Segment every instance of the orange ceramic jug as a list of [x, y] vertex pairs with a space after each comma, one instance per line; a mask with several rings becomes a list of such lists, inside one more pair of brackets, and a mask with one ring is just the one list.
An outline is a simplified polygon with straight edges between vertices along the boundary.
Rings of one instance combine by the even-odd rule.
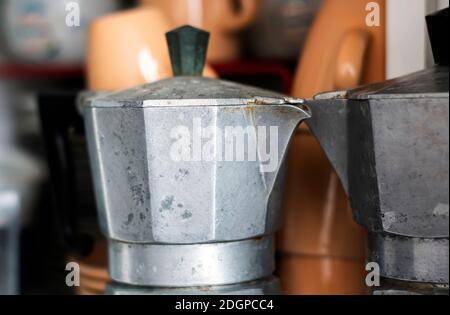
[[[120, 90], [155, 81], [172, 76], [172, 72], [166, 40], [165, 33], [170, 30], [170, 25], [162, 12], [156, 8], [145, 7], [120, 12], [99, 18], [93, 22], [90, 28], [88, 40], [87, 67], [87, 77], [89, 89], [98, 91], [105, 90]], [[206, 65], [205, 75], [214, 77], [215, 73]]]
[[169, 0], [141, 0], [140, 2], [150, 7], [159, 9], [168, 18], [171, 29], [181, 25], [188, 24], [207, 30], [211, 33], [211, 37], [208, 52], [207, 60], [211, 62], [224, 62], [239, 59], [241, 52], [240, 44], [238, 36], [238, 32], [250, 24], [256, 16], [257, 10], [258, 0]]
[[[284, 203], [284, 215], [283, 226], [279, 236], [278, 249], [281, 253], [279, 272], [282, 287], [285, 293], [292, 294], [363, 294], [368, 292], [364, 283], [366, 242], [365, 231], [353, 221], [347, 198], [338, 178], [316, 139], [312, 135], [304, 124], [298, 131], [294, 139], [288, 159], [289, 172]], [[385, 51], [384, 0], [372, 1], [371, 6], [364, 0], [325, 0], [323, 5], [310, 31], [294, 81], [293, 94], [298, 97], [309, 98], [320, 92], [351, 88], [357, 85], [385, 80]], [[369, 26], [366, 22], [370, 15], [378, 14], [381, 22], [379, 26]]]

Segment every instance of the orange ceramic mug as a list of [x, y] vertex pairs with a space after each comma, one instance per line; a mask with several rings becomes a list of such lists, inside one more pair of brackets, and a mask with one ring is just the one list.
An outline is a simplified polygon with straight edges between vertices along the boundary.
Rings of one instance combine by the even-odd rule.
[[[284, 292], [292, 294], [362, 294], [367, 293], [364, 283], [365, 257], [366, 252], [365, 231], [353, 221], [344, 190], [318, 142], [303, 124], [293, 140], [288, 158], [289, 170], [285, 198], [283, 227], [279, 235], [278, 249], [281, 253], [280, 257], [279, 274]], [[309, 33], [294, 81], [293, 95], [297, 97], [310, 98], [318, 93], [340, 89], [349, 89], [358, 85], [385, 80], [385, 24], [375, 27], [366, 26], [366, 18], [369, 13], [366, 0], [324, 0], [323, 5]], [[385, 0], [373, 0], [378, 4], [382, 20], [384, 20]]]
[[[170, 24], [160, 10], [148, 7], [129, 10], [102, 17], [93, 22], [89, 32], [87, 62], [87, 77], [89, 89], [99, 91], [121, 90], [146, 83], [152, 82], [172, 76], [171, 65], [165, 35], [170, 29]], [[206, 65], [204, 74], [215, 77], [215, 73]]]
[[172, 28], [185, 24], [189, 24], [209, 31], [211, 34], [210, 46], [208, 52], [208, 61], [215, 62], [224, 62], [240, 58], [240, 46], [237, 32], [241, 30], [250, 24], [256, 16], [258, 4], [258, 0], [169, 0], [141, 0], [141, 3], [160, 10], [167, 17]]

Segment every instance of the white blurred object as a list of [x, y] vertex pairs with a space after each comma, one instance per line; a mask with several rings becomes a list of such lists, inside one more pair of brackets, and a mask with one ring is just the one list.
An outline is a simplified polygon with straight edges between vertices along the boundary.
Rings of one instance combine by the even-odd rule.
[[18, 193], [13, 191], [0, 191], [0, 295], [14, 295], [19, 293], [19, 239], [20, 206]]
[[28, 154], [11, 147], [0, 147], [0, 191], [15, 191], [19, 194], [22, 212], [21, 213], [22, 223], [27, 224], [32, 213], [30, 213], [36, 198], [38, 188], [45, 175], [45, 167], [33, 157]]
[[397, 77], [421, 70], [433, 65], [433, 59], [426, 26], [425, 16], [431, 13], [449, 6], [449, 0], [388, 0], [386, 8], [386, 27], [386, 47], [387, 51], [386, 56], [386, 73], [388, 79]]
[[14, 135], [12, 134], [14, 133], [12, 121], [13, 119], [10, 103], [12, 95], [11, 90], [11, 85], [7, 84], [0, 80], [0, 147], [8, 145], [12, 143]]
[[30, 218], [33, 205], [38, 189], [40, 183], [44, 175], [42, 166], [34, 159], [27, 154], [10, 147], [0, 146], [0, 295], [6, 294], [10, 295], [19, 293], [19, 261], [20, 231], [22, 226], [27, 224]]
[[2, 45], [6, 50], [9, 58], [19, 62], [34, 63], [52, 63], [76, 65], [82, 64], [85, 54], [86, 31], [91, 21], [97, 17], [117, 10], [121, 3], [117, 0], [3, 0], [0, 3], [0, 19], [3, 41]]

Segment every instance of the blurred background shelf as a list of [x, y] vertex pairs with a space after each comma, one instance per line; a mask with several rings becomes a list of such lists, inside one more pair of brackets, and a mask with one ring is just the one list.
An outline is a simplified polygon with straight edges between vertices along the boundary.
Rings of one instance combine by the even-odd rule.
[[12, 64], [0, 64], [0, 79], [14, 79], [18, 80], [23, 79], [40, 79], [38, 78], [52, 79], [74, 77], [83, 77], [85, 72], [83, 66], [69, 66], [49, 64], [47, 65], [34, 65]]

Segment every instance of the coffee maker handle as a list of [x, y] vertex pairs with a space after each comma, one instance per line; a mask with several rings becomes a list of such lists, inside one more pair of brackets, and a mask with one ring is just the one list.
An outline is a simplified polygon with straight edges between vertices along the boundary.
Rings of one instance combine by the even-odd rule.
[[173, 71], [174, 76], [202, 76], [204, 67], [206, 62], [206, 58], [210, 34], [207, 32], [197, 28], [187, 25], [185, 25], [166, 33], [166, 37]]

